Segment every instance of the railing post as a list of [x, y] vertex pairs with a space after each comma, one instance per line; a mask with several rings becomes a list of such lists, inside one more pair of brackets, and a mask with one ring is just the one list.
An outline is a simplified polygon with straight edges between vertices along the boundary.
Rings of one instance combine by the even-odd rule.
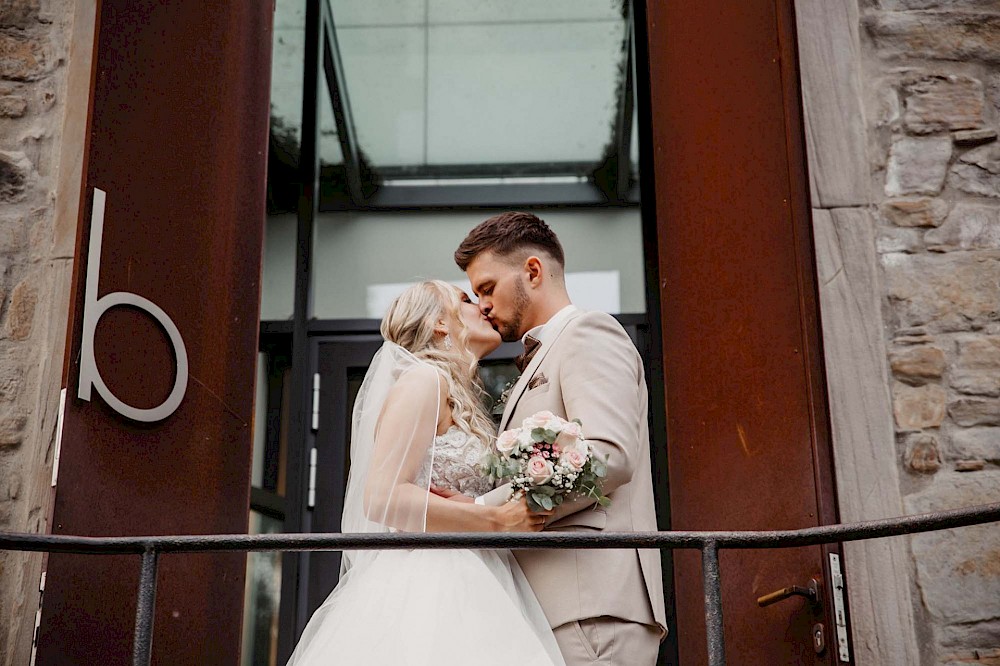
[[721, 596], [721, 584], [718, 553], [718, 544], [712, 540], [706, 540], [702, 546], [702, 572], [705, 601], [706, 632], [708, 653], [708, 666], [725, 666], [725, 650], [723, 626], [723, 616]]
[[137, 603], [133, 652], [133, 666], [149, 666], [151, 659], [151, 645], [154, 619], [158, 560], [158, 551], [148, 546], [142, 556], [140, 577]]

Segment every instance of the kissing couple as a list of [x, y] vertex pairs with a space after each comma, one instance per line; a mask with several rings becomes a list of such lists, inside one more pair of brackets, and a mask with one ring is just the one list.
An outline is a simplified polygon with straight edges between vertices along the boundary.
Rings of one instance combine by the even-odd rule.
[[[474, 228], [455, 251], [456, 264], [466, 273], [478, 302], [445, 281], [426, 281], [410, 287], [391, 304], [380, 326], [385, 342], [374, 358], [357, 397], [352, 422], [351, 462], [342, 521], [344, 533], [427, 532], [656, 531], [647, 418], [647, 391], [641, 357], [621, 325], [607, 313], [582, 311], [571, 304], [565, 285], [565, 255], [557, 237], [541, 219], [528, 213], [512, 212], [493, 216]], [[340, 583], [311, 617], [288, 664], [298, 666], [326, 664], [551, 666], [592, 664], [631, 666], [653, 664], [666, 629], [659, 554], [656, 550], [617, 549], [489, 550], [418, 550], [344, 551]], [[506, 394], [499, 432], [539, 414], [580, 422], [585, 448], [607, 464], [600, 489], [611, 503], [578, 492], [545, 509], [483, 473], [481, 460], [497, 451], [497, 431], [481, 399], [484, 392], [477, 373], [478, 362], [505, 341], [521, 340], [526, 350], [517, 360], [521, 375]]]

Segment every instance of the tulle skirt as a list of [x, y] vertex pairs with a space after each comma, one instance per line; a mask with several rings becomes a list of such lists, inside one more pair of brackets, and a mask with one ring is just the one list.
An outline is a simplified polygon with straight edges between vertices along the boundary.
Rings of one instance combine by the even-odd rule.
[[311, 618], [288, 665], [293, 666], [315, 666], [337, 664], [370, 664], [374, 666], [435, 666], [470, 665], [565, 666], [542, 610], [509, 550], [414, 550], [410, 551], [380, 551], [350, 571]]

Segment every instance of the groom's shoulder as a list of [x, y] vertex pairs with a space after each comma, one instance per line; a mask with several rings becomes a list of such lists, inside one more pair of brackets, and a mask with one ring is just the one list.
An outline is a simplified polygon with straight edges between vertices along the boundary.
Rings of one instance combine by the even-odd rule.
[[602, 311], [587, 311], [581, 310], [578, 314], [567, 326], [566, 332], [570, 340], [576, 340], [583, 344], [588, 344], [594, 341], [627, 343], [630, 348], [635, 348], [628, 334], [617, 319], [611, 315]]
[[625, 330], [615, 317], [603, 311], [596, 311], [580, 310], [577, 316], [572, 320], [567, 328], [572, 328], [585, 333], [592, 332], [604, 332], [616, 335], [621, 335], [628, 336]]

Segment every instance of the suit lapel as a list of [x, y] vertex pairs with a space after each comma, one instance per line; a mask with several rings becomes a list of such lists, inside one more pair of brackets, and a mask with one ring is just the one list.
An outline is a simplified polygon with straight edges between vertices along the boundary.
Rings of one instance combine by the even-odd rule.
[[551, 333], [549, 342], [543, 343], [516, 382], [506, 403], [503, 415], [500, 422], [499, 433], [509, 428], [508, 424], [518, 401], [525, 391], [528, 383], [543, 360], [550, 350], [556, 345], [558, 338], [569, 323], [583, 312], [577, 309], [564, 319]]

